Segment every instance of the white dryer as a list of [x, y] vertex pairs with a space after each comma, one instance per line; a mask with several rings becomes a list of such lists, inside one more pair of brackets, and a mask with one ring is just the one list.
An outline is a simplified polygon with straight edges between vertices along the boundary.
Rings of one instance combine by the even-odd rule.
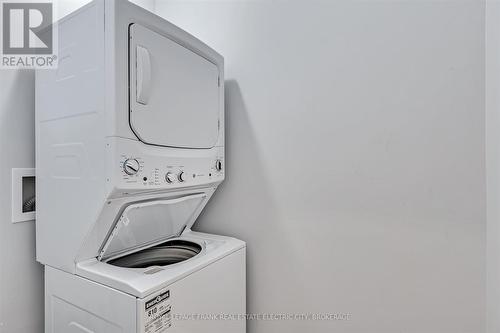
[[37, 260], [45, 265], [45, 331], [53, 333], [77, 333], [241, 332], [245, 332], [245, 243], [234, 238], [193, 232], [191, 227], [225, 176], [224, 149], [224, 68], [222, 56], [194, 37], [159, 17], [127, 1], [115, 0], [95, 0], [58, 22], [58, 70], [39, 70], [36, 75]]

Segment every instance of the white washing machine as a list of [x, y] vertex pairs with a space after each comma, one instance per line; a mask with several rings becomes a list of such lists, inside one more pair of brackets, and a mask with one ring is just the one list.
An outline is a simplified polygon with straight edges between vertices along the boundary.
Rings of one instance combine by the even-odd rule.
[[245, 332], [245, 243], [235, 238], [192, 232], [191, 227], [225, 176], [224, 149], [224, 86], [223, 57], [202, 42], [159, 17], [127, 1], [117, 0], [95, 0], [58, 22], [58, 70], [39, 70], [36, 75], [36, 121], [37, 209], [36, 234], [37, 260], [45, 265], [45, 333], [80, 333]]

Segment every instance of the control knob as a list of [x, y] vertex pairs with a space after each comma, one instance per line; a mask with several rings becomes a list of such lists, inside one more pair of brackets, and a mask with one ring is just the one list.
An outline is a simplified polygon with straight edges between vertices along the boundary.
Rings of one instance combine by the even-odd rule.
[[215, 164], [215, 167], [217, 171], [221, 171], [222, 169], [222, 162], [221, 160], [217, 160]]
[[165, 176], [165, 179], [167, 183], [172, 183], [174, 182], [176, 177], [174, 176], [176, 175], [170, 172], [167, 172]]
[[124, 172], [128, 175], [133, 175], [137, 174], [140, 168], [140, 167], [139, 163], [137, 159], [126, 159], [123, 165]]
[[185, 172], [181, 171], [178, 176], [178, 180], [181, 182], [187, 181], [186, 180], [187, 177]]

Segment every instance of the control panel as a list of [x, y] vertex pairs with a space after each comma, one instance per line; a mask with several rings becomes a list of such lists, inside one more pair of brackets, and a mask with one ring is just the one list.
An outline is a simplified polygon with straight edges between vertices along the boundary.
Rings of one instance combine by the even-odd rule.
[[211, 149], [180, 149], [160, 147], [151, 147], [135, 141], [127, 140], [123, 143], [113, 145], [115, 149], [113, 165], [114, 165], [113, 180], [115, 188], [120, 191], [142, 190], [173, 189], [208, 184], [222, 181], [224, 177], [224, 147], [215, 147]]

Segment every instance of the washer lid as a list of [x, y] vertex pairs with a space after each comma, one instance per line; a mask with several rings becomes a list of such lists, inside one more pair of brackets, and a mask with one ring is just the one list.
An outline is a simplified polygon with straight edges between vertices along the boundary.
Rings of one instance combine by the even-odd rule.
[[190, 227], [201, 212], [208, 199], [206, 192], [190, 195], [177, 197], [169, 199], [138, 202], [126, 206], [115, 223], [113, 228], [107, 237], [98, 257], [98, 260], [104, 260], [111, 259], [150, 246], [154, 245], [169, 238], [178, 236], [183, 232], [186, 227]]

